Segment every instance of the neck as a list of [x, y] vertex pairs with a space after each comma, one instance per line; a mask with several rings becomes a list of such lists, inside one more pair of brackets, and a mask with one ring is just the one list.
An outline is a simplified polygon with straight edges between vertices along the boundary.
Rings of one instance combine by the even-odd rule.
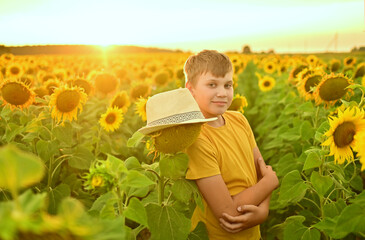
[[213, 127], [220, 127], [225, 125], [225, 121], [223, 117], [221, 116], [223, 115], [219, 115], [217, 120], [209, 122], [207, 124]]

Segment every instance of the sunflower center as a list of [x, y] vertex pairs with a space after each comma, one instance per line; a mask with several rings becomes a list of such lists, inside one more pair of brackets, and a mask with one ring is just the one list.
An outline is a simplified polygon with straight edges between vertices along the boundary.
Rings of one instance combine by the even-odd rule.
[[314, 87], [320, 82], [321, 78], [321, 76], [319, 75], [314, 75], [316, 76], [308, 77], [308, 78], [305, 84], [305, 89], [308, 94], [313, 86]]
[[330, 78], [325, 81], [321, 86], [319, 90], [319, 94], [322, 99], [326, 101], [331, 101], [339, 99], [345, 95], [347, 90], [345, 88], [349, 85], [348, 80], [342, 77], [333, 77], [335, 78]]
[[105, 119], [105, 122], [109, 124], [113, 124], [115, 122], [116, 118], [115, 114], [113, 113], [111, 113], [107, 115]]
[[262, 84], [266, 87], [269, 87], [271, 85], [270, 81], [264, 81], [264, 84]]
[[351, 64], [353, 62], [353, 58], [352, 60], [351, 58], [347, 60], [346, 63], [347, 64]]
[[20, 70], [18, 67], [12, 67], [10, 70], [12, 74], [16, 75], [19, 74]]
[[78, 105], [80, 101], [80, 94], [77, 92], [73, 90], [67, 90], [63, 92], [62, 92], [58, 95], [56, 104], [57, 108], [59, 111], [64, 113], [73, 111]]
[[121, 96], [117, 96], [113, 103], [112, 102], [112, 107], [117, 106], [115, 107], [122, 108], [126, 105], [126, 101], [125, 97]]
[[1, 90], [2, 95], [5, 101], [13, 105], [22, 105], [26, 103], [29, 99], [31, 97], [31, 93], [30, 92], [27, 88], [20, 84], [15, 82], [11, 82], [3, 86]]
[[344, 122], [338, 126], [334, 132], [333, 137], [334, 137], [334, 141], [337, 147], [341, 147], [340, 148], [348, 146], [353, 141], [356, 130], [355, 125], [351, 122]]

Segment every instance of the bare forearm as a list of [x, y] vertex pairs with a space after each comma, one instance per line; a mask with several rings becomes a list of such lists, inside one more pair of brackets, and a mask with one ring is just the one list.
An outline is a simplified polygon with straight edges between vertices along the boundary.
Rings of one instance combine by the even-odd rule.
[[276, 188], [268, 181], [270, 180], [266, 178], [262, 178], [258, 183], [253, 186], [246, 189], [234, 196], [233, 197], [234, 204], [235, 206], [248, 205], [255, 205], [257, 206], [261, 204], [264, 200], [271, 195], [271, 192]]

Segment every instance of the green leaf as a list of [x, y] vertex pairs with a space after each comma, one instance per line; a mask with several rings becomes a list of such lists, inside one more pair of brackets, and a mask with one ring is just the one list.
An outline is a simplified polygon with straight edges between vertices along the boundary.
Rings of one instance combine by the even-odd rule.
[[13, 141], [14, 137], [19, 134], [25, 130], [25, 128], [24, 126], [20, 126], [14, 123], [10, 122], [11, 123], [8, 123], [6, 128], [5, 137], [6, 142], [11, 143], [9, 142]]
[[301, 171], [303, 164], [296, 159], [295, 159], [293, 154], [291, 153], [289, 153], [282, 157], [281, 157], [277, 165], [277, 175], [280, 177], [285, 176], [287, 173], [292, 171], [295, 170]]
[[304, 222], [305, 218], [304, 216], [298, 215], [299, 216], [294, 216], [288, 217], [285, 221], [285, 225], [283, 235], [283, 239], [286, 240], [300, 240], [305, 232], [308, 228], [303, 225], [302, 223]]
[[324, 138], [323, 134], [327, 131], [328, 131], [328, 130], [330, 126], [329, 127], [329, 122], [327, 121], [325, 121], [320, 124], [322, 125], [320, 125], [315, 133], [315, 136], [314, 137], [317, 142], [323, 142]]
[[8, 189], [14, 194], [18, 189], [30, 186], [38, 182], [43, 178], [45, 169], [42, 160], [38, 157], [32, 154], [23, 151], [19, 149], [12, 145], [8, 145], [0, 148], [0, 188]]
[[60, 125], [53, 128], [53, 132], [56, 138], [62, 142], [63, 142], [70, 146], [71, 144], [72, 146], [72, 127], [70, 123], [66, 122], [65, 122], [64, 126], [62, 126]]
[[48, 209], [49, 213], [54, 214], [56, 214], [60, 203], [65, 197], [69, 197], [71, 193], [70, 187], [66, 184], [60, 184], [55, 188], [50, 190], [48, 194], [49, 204]]
[[144, 205], [136, 198], [132, 198], [129, 202], [128, 206], [123, 212], [124, 216], [140, 224], [148, 227], [147, 218], [147, 214]]
[[193, 193], [196, 192], [196, 187], [191, 181], [184, 179], [177, 179], [179, 180], [175, 181], [171, 189], [172, 192], [175, 197], [179, 200], [183, 202], [188, 203], [191, 198]]
[[74, 153], [68, 158], [68, 162], [71, 167], [78, 169], [88, 169], [95, 158], [91, 151], [85, 147], [81, 146], [77, 146], [76, 148], [75, 146]]
[[186, 240], [190, 231], [191, 222], [190, 219], [186, 218], [183, 213], [177, 211], [173, 207], [169, 206], [160, 206], [156, 204], [152, 203], [146, 206], [148, 220], [148, 224], [150, 228], [151, 234], [151, 240], [159, 240], [163, 239], [176, 240]]
[[278, 199], [279, 202], [286, 203], [296, 203], [301, 200], [304, 196], [308, 188], [306, 184], [302, 179], [298, 170], [294, 170], [289, 173], [283, 178], [280, 188], [280, 195]]
[[322, 163], [320, 156], [315, 152], [310, 152], [307, 156], [303, 169], [303, 171], [306, 170], [314, 168], [319, 167]]
[[321, 235], [319, 231], [317, 229], [311, 228], [307, 228], [302, 237], [301, 240], [320, 240]]
[[136, 131], [132, 136], [132, 137], [128, 139], [127, 144], [128, 147], [137, 147], [137, 146], [145, 136], [145, 135], [138, 131]]
[[132, 157], [127, 158], [124, 162], [125, 162], [125, 165], [128, 170], [135, 169], [140, 169], [141, 167], [141, 165], [137, 158], [132, 156]]
[[37, 141], [36, 146], [38, 156], [42, 158], [45, 161], [43, 162], [48, 162], [52, 156], [58, 155], [59, 153], [58, 145], [57, 141], [46, 141], [41, 139]]
[[323, 197], [326, 193], [333, 185], [334, 184], [332, 178], [329, 176], [320, 176], [319, 173], [314, 171], [312, 174], [310, 179], [312, 184], [314, 188], [317, 192], [319, 194]]
[[315, 131], [312, 126], [310, 122], [306, 120], [306, 121], [303, 122], [300, 127], [300, 131], [301, 139], [305, 141], [310, 139], [314, 138], [315, 132]]
[[340, 198], [336, 202], [332, 202], [323, 206], [323, 212], [325, 217], [333, 218], [337, 216], [339, 216], [342, 211], [346, 206], [346, 204], [344, 200]]
[[332, 237], [333, 236], [332, 234], [334, 230], [335, 226], [337, 222], [338, 217], [334, 218], [325, 217], [322, 221], [319, 222], [312, 226], [320, 230], [328, 235]]
[[351, 204], [346, 207], [341, 213], [339, 217], [336, 225], [334, 229], [334, 236], [337, 238], [343, 238], [350, 233], [365, 233], [365, 225], [364, 221], [365, 217], [365, 207], [364, 205], [356, 204]]
[[128, 233], [130, 230], [125, 226], [125, 222], [123, 217], [117, 217], [119, 218], [111, 219], [102, 219], [100, 220], [98, 225], [100, 225], [102, 230], [103, 231], [99, 231], [96, 235], [93, 235], [92, 239], [103, 240], [117, 240], [128, 239]]
[[105, 206], [106, 202], [110, 201], [112, 198], [113, 202], [116, 198], [114, 193], [110, 191], [104, 194], [99, 197], [93, 202], [92, 206], [89, 210], [91, 213], [91, 211], [95, 211], [100, 212], [104, 206]]
[[161, 175], [172, 179], [177, 179], [185, 176], [185, 173], [187, 169], [188, 165], [188, 160], [189, 160], [188, 156], [184, 153], [177, 153], [179, 154], [171, 155], [165, 155], [160, 159], [159, 163]]
[[127, 167], [126, 169], [125, 163], [121, 160], [112, 155], [108, 154], [107, 161], [107, 167], [111, 174], [112, 173], [116, 178], [120, 173], [124, 172], [128, 172]]
[[23, 195], [19, 196], [19, 200], [21, 207], [22, 211], [27, 214], [29, 214], [29, 215], [39, 211], [44, 207], [47, 194], [46, 192], [43, 192], [39, 194], [34, 194], [31, 189], [29, 189], [23, 193], [21, 194]]
[[296, 127], [292, 128], [282, 134], [278, 135], [278, 137], [283, 139], [285, 141], [290, 141], [288, 142], [295, 141], [299, 140], [301, 136], [300, 135], [300, 129], [299, 127]]
[[154, 182], [147, 177], [141, 173], [135, 170], [130, 170], [127, 175], [127, 176], [123, 181], [125, 185], [131, 187], [140, 188], [145, 187], [156, 183]]
[[188, 235], [188, 239], [186, 240], [209, 240], [208, 233], [206, 227], [204, 223], [200, 221], [192, 232]]
[[350, 85], [345, 88], [348, 89], [346, 88], [355, 89], [359, 88], [360, 89], [365, 93], [365, 86], [358, 84], [350, 84]]
[[312, 102], [308, 101], [306, 101], [306, 102], [302, 104], [298, 107], [298, 111], [301, 112], [313, 112], [314, 107]]

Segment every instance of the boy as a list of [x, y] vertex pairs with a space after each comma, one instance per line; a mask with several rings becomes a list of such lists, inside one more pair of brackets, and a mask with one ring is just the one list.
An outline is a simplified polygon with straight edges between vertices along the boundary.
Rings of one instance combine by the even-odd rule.
[[260, 239], [260, 233], [259, 224], [265, 221], [268, 215], [269, 204], [271, 192], [278, 186], [278, 180], [275, 173], [270, 166], [266, 166], [254, 138], [253, 133], [247, 120], [243, 115], [237, 112], [227, 110], [232, 101], [233, 95], [232, 79], [233, 73], [232, 63], [226, 55], [210, 50], [205, 50], [197, 54], [189, 57], [186, 62], [184, 68], [186, 79], [186, 88], [188, 88], [198, 104], [205, 118], [217, 117], [217, 120], [209, 122], [203, 125], [198, 139], [185, 151], [189, 157], [189, 167], [186, 175], [187, 179], [195, 180], [198, 187], [204, 198], [204, 212], [198, 206], [194, 212], [192, 219], [192, 229], [200, 220], [206, 224], [210, 239]]

